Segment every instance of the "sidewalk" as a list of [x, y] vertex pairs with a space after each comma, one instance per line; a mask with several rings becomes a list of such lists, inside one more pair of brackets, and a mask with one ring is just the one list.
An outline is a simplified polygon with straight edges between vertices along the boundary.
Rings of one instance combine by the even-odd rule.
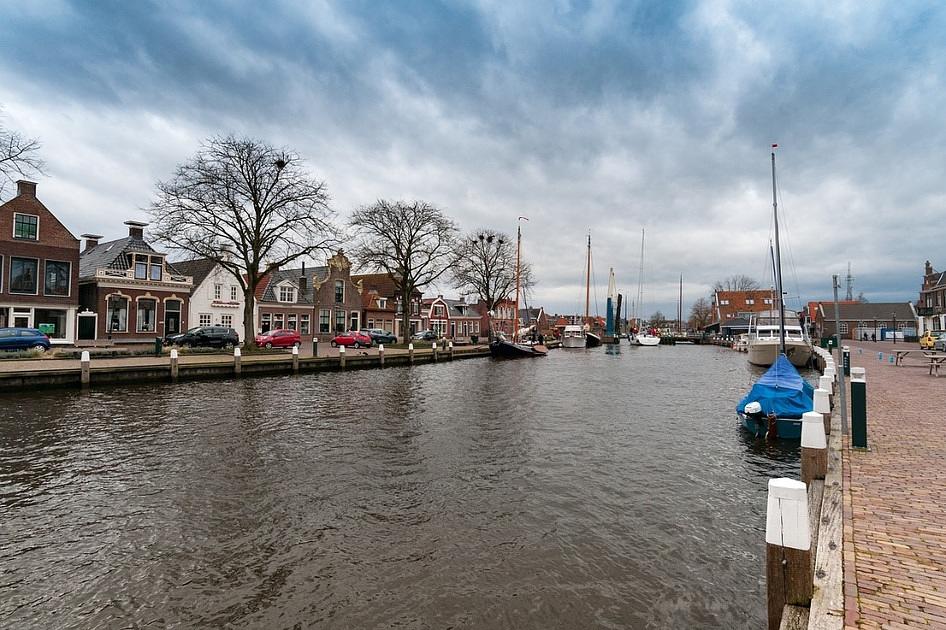
[[[868, 401], [868, 452], [850, 450], [849, 438], [845, 438], [844, 467], [844, 563], [846, 628], [946, 628], [946, 379], [930, 376], [917, 343], [850, 342], [852, 365], [866, 368]], [[890, 354], [896, 350], [917, 351], [905, 358], [900, 368], [888, 362]]]

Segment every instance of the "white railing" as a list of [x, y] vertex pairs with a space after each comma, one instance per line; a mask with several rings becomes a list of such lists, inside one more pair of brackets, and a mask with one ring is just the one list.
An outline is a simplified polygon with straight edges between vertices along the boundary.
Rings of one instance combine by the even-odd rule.
[[188, 276], [164, 273], [161, 280], [154, 281], [149, 278], [136, 278], [133, 269], [124, 270], [118, 269], [100, 268], [95, 271], [95, 278], [110, 279], [114, 279], [118, 278], [122, 279], [135, 280], [142, 282], [159, 282], [165, 284], [178, 284], [182, 285], [189, 284], [193, 284], [192, 277]]

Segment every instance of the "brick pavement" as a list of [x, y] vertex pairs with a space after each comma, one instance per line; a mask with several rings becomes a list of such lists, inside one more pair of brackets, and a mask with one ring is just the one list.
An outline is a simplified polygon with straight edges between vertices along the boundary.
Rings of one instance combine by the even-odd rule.
[[[919, 351], [905, 358], [902, 368], [888, 363], [889, 353], [896, 349], [918, 349], [917, 344], [856, 342], [847, 344], [852, 347], [852, 365], [867, 368], [868, 415], [868, 452], [852, 450], [845, 438], [844, 467], [844, 564], [846, 629], [909, 628], [946, 628], [946, 376], [931, 377]], [[877, 352], [883, 352], [884, 361], [878, 361]]]

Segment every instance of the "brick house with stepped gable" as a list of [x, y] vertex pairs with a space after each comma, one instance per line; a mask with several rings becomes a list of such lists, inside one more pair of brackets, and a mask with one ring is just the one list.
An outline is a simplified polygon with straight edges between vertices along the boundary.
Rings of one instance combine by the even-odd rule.
[[[352, 276], [352, 280], [361, 288], [363, 304], [363, 328], [379, 328], [393, 333], [401, 342], [406, 338], [401, 329], [401, 321], [402, 313], [400, 296], [395, 283], [388, 273], [374, 273], [372, 274], [361, 274]], [[412, 296], [410, 306], [410, 328], [406, 336], [410, 336], [422, 329], [423, 325], [420, 313], [420, 307], [422, 296], [421, 292], [415, 290]]]
[[435, 298], [424, 298], [421, 303], [421, 315], [423, 328], [432, 330], [442, 337], [458, 341], [469, 341], [471, 336], [481, 337], [486, 331], [481, 332], [481, 316], [474, 304], [467, 303], [464, 299], [447, 299], [439, 295]]
[[329, 259], [326, 266], [283, 270], [275, 269], [271, 270], [257, 288], [256, 319], [256, 329], [261, 332], [283, 328], [299, 331], [302, 336], [326, 337], [351, 329], [360, 330], [362, 321], [362, 297], [360, 289], [353, 281], [350, 273], [352, 264], [341, 249]]
[[136, 221], [126, 221], [129, 231], [127, 237], [102, 243], [98, 235], [84, 234], [87, 242], [80, 256], [79, 267], [79, 288], [78, 341], [116, 343], [152, 343], [156, 337], [162, 338], [183, 331], [188, 320], [189, 297], [193, 285], [191, 277], [182, 273], [167, 261], [167, 255], [156, 250], [144, 240], [144, 228], [148, 224]]
[[0, 327], [27, 327], [38, 328], [47, 334], [52, 344], [70, 344], [74, 342], [76, 331], [76, 316], [79, 303], [79, 241], [36, 196], [37, 183], [20, 179], [16, 182], [18, 195], [0, 206]]
[[917, 304], [918, 326], [918, 334], [921, 335], [928, 330], [936, 332], [946, 331], [946, 272], [939, 272], [934, 270], [930, 261], [926, 261], [925, 266], [923, 280]]

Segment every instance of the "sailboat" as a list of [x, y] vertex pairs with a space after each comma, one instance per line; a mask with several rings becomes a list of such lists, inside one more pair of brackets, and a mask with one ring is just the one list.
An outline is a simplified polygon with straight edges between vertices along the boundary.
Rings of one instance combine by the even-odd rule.
[[[516, 284], [513, 330], [513, 340], [507, 340], [502, 333], [490, 343], [489, 348], [492, 356], [500, 358], [519, 358], [543, 356], [547, 355], [548, 350], [544, 344], [523, 342], [519, 337], [519, 310], [521, 275], [521, 223], [517, 228]], [[519, 217], [519, 220], [529, 220], [525, 217]]]
[[768, 323], [762, 323], [763, 318], [757, 317], [754, 328], [751, 323], [747, 337], [747, 358], [749, 363], [763, 367], [773, 365], [780, 355], [785, 355], [794, 366], [801, 367], [809, 365], [813, 354], [813, 349], [810, 340], [802, 327], [798, 324], [786, 325], [782, 284], [776, 187], [775, 150], [774, 144], [771, 155], [772, 169], [773, 203], [775, 240], [772, 255], [773, 271], [775, 278], [776, 299], [778, 306], [778, 324], [772, 323], [772, 312], [769, 313]]
[[585, 311], [582, 325], [575, 324], [566, 326], [563, 331], [562, 342], [562, 348], [577, 348], [594, 347], [601, 344], [601, 339], [595, 334], [590, 331], [590, 289], [591, 267], [591, 236], [590, 232], [587, 239], [586, 278], [586, 290]]
[[[656, 346], [660, 344], [660, 337], [654, 333], [653, 329], [643, 330], [639, 330], [636, 332], [630, 333], [628, 337], [631, 344], [642, 346]], [[644, 273], [644, 230], [642, 227], [641, 252], [640, 257], [639, 280], [637, 300], [638, 315], [639, 315], [643, 313], [643, 289], [644, 283], [643, 279]], [[638, 316], [637, 321], [640, 329], [641, 318]]]

